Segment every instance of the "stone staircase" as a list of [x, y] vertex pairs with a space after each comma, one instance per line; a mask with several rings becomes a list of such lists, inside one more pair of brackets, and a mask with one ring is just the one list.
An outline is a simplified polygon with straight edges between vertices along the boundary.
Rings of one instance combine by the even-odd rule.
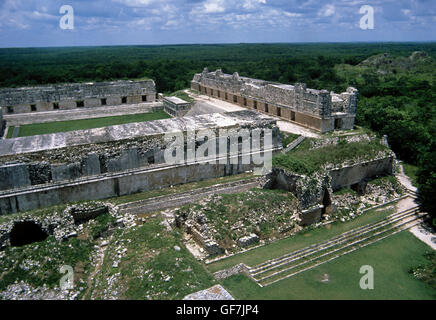
[[288, 147], [283, 150], [282, 151], [283, 154], [285, 154], [289, 152], [294, 149], [303, 142], [306, 138], [305, 136], [301, 136], [299, 137], [291, 143]]
[[311, 269], [340, 257], [361, 248], [377, 242], [402, 231], [410, 228], [422, 222], [428, 214], [420, 213], [418, 206], [389, 216], [382, 221], [363, 226], [346, 232], [336, 237], [330, 239], [267, 261], [254, 267], [248, 267], [248, 274], [259, 286], [264, 287]]

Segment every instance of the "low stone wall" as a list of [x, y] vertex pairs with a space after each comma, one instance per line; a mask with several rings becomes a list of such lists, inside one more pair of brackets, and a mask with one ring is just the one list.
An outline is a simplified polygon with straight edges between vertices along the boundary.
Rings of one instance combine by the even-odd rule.
[[335, 169], [329, 171], [331, 178], [331, 186], [334, 191], [360, 183], [363, 179], [371, 179], [378, 176], [385, 175], [392, 175], [394, 168], [394, 156], [385, 158], [375, 159], [371, 161], [367, 161], [353, 165], [347, 166], [341, 168]]

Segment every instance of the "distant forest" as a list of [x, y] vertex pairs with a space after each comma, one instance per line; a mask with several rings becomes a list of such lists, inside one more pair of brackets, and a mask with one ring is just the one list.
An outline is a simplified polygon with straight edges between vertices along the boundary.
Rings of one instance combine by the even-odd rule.
[[[207, 66], [211, 71], [221, 67], [226, 74], [238, 71], [240, 75], [284, 83], [304, 82], [311, 88], [332, 90], [340, 93], [350, 86], [356, 86], [361, 93], [358, 107], [357, 124], [371, 129], [381, 135], [387, 134], [392, 147], [400, 159], [419, 166], [418, 181], [424, 205], [428, 211], [436, 213], [436, 153], [435, 149], [436, 107], [436, 43], [349, 43], [345, 44], [253, 44], [207, 45], [137, 46], [108, 47], [40, 48], [0, 49], [0, 87], [10, 87], [56, 83], [148, 78], [155, 80], [158, 92], [168, 93], [187, 88], [194, 75]], [[425, 52], [410, 56], [416, 51]]]

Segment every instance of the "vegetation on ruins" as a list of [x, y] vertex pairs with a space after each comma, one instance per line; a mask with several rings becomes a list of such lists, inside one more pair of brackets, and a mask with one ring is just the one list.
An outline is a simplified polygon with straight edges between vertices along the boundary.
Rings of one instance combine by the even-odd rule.
[[[283, 168], [299, 174], [310, 175], [318, 171], [324, 166], [328, 164], [336, 165], [346, 161], [372, 159], [377, 156], [380, 152], [387, 152], [388, 148], [377, 141], [365, 142], [358, 142], [348, 143], [345, 142], [334, 145], [329, 145], [316, 149], [308, 149], [303, 145], [286, 154], [279, 155], [273, 158], [273, 164], [274, 166]], [[307, 146], [308, 139], [306, 143]]]
[[342, 92], [350, 85], [357, 87], [360, 93], [357, 115], [357, 124], [371, 129], [381, 135], [387, 134], [392, 148], [401, 159], [420, 168], [418, 182], [424, 207], [432, 213], [436, 212], [434, 203], [436, 184], [434, 163], [436, 109], [434, 105], [436, 92], [435, 73], [436, 43], [350, 43], [346, 44], [253, 44], [207, 45], [140, 46], [108, 47], [42, 48], [0, 49], [0, 87], [10, 87], [39, 84], [143, 78], [154, 78], [159, 92], [169, 93], [187, 88], [194, 75], [207, 67], [211, 70], [222, 68], [224, 72], [231, 73], [237, 70], [241, 76], [245, 76], [284, 83], [305, 82], [308, 87]]
[[[61, 294], [59, 284], [63, 275], [59, 270], [60, 266], [66, 265], [73, 266], [75, 288], [63, 298], [84, 299], [133, 299], [137, 300], [174, 299], [181, 299], [187, 294], [208, 288], [216, 283], [214, 279], [183, 245], [182, 235], [179, 229], [169, 230], [162, 224], [162, 218], [155, 215], [134, 219], [133, 224], [126, 225], [126, 221], [118, 222], [108, 212], [80, 225], [77, 236], [61, 241], [52, 235], [42, 241], [35, 242], [22, 246], [8, 246], [0, 251], [0, 299], [8, 299], [10, 294], [25, 294], [29, 297], [30, 292], [21, 292], [23, 287], [36, 295], [42, 294], [55, 296]], [[67, 206], [57, 206], [24, 213], [14, 214], [2, 217], [0, 224], [24, 217], [44, 217], [50, 215], [57, 216], [57, 212], [62, 211]], [[92, 205], [94, 202], [82, 202], [84, 206]]]
[[262, 240], [268, 240], [271, 238], [279, 238], [290, 232], [297, 226], [296, 213], [297, 203], [295, 198], [291, 193], [280, 190], [269, 190], [253, 189], [247, 192], [214, 196], [210, 199], [196, 204], [187, 205], [182, 207], [175, 212], [176, 216], [183, 220], [192, 219], [199, 219], [199, 214], [206, 223], [213, 235], [220, 248], [231, 251], [239, 248], [238, 240], [243, 237], [251, 234], [255, 234]]

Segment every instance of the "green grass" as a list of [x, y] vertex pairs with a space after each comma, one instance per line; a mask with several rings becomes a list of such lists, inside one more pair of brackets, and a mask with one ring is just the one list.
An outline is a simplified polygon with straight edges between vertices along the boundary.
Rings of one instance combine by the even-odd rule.
[[9, 139], [13, 137], [13, 133], [15, 128], [14, 126], [9, 126], [7, 130], [8, 130], [6, 135], [6, 139]]
[[[101, 269], [94, 280], [94, 286], [86, 298], [92, 296], [97, 299], [105, 298], [104, 292], [116, 290], [118, 294], [117, 299], [142, 300], [151, 300], [182, 299], [185, 295], [208, 288], [217, 283], [214, 279], [183, 245], [180, 230], [168, 231], [162, 226], [160, 218], [153, 218], [148, 220], [142, 225], [126, 231], [119, 230], [115, 235], [116, 241], [112, 241], [108, 246]], [[117, 250], [121, 246], [127, 249], [126, 253], [122, 258], [118, 267], [114, 269], [113, 264]], [[108, 283], [107, 279], [119, 273], [112, 286]], [[173, 246], [179, 246], [182, 250], [176, 251]]]
[[411, 181], [413, 186], [417, 187], [417, 176], [418, 168], [417, 166], [405, 163], [403, 163], [403, 165], [404, 173], [409, 177]]
[[[105, 127], [108, 126], [118, 125], [130, 123], [149, 121], [172, 118], [163, 111], [156, 111], [158, 112], [111, 117], [107, 117], [81, 120], [63, 121], [25, 125], [21, 126], [19, 132], [19, 137], [23, 137], [37, 135], [71, 131]], [[11, 129], [8, 129], [8, 136], [9, 134]]]
[[[50, 288], [54, 288], [59, 286], [59, 282], [63, 274], [59, 273], [59, 268], [63, 265], [68, 265], [73, 267], [75, 271], [75, 281], [77, 288], [82, 288], [80, 295], [82, 295], [87, 286], [86, 280], [92, 267], [90, 264], [94, 247], [97, 243], [96, 238], [111, 225], [116, 221], [110, 214], [105, 214], [92, 221], [85, 223], [83, 228], [89, 230], [89, 236], [81, 238], [71, 238], [65, 241], [57, 241], [54, 236], [49, 236], [46, 240], [30, 244], [20, 247], [6, 247], [0, 265], [0, 291], [4, 290], [13, 283], [23, 281], [35, 287], [41, 287], [45, 285]], [[48, 214], [48, 210], [40, 210], [33, 212], [36, 215]]]
[[338, 235], [355, 228], [382, 220], [387, 216], [393, 213], [393, 209], [388, 209], [379, 211], [373, 210], [369, 210], [364, 214], [348, 222], [335, 222], [325, 227], [314, 229], [309, 228], [300, 232], [295, 235], [249, 251], [206, 265], [211, 272], [214, 272], [231, 267], [240, 263], [244, 263], [250, 266], [259, 264], [269, 259], [279, 257], [285, 254], [305, 247], [331, 238]]
[[[222, 281], [225, 288], [237, 299], [355, 299], [436, 299], [436, 290], [423, 281], [414, 278], [409, 271], [418, 265], [428, 262], [425, 256], [431, 249], [408, 232], [402, 232], [398, 234], [367, 247], [362, 248], [352, 253], [267, 287], [261, 288], [247, 277], [242, 275], [233, 276]], [[371, 265], [374, 269], [374, 290], [362, 290], [359, 285], [362, 276], [359, 272], [362, 265]], [[320, 282], [326, 272], [329, 276], [329, 283]]]
[[300, 137], [299, 135], [290, 133], [282, 133], [282, 142], [283, 148], [287, 148], [293, 141]]
[[293, 172], [302, 174], [309, 175], [319, 170], [320, 167], [328, 163], [337, 164], [347, 160], [356, 158], [365, 159], [369, 159], [381, 151], [386, 151], [389, 149], [376, 141], [369, 142], [341, 143], [334, 145], [329, 145], [315, 150], [311, 150], [307, 148], [309, 141], [304, 141], [300, 147], [286, 154], [279, 155], [273, 158], [273, 165], [279, 167], [290, 170]]

